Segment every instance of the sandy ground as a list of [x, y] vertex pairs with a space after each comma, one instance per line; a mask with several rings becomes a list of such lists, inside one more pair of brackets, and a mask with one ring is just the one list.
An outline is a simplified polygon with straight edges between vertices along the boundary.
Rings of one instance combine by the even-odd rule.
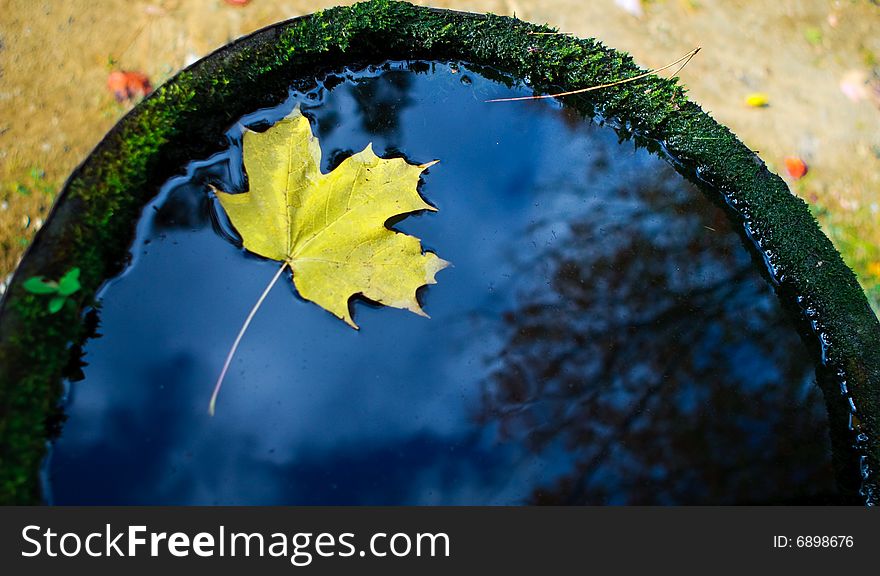
[[[704, 49], [680, 74], [693, 99], [735, 132], [791, 183], [794, 191], [812, 204], [819, 219], [850, 265], [856, 270], [876, 309], [880, 308], [880, 39], [880, 8], [875, 0], [785, 0], [656, 0], [643, 2], [619, 0], [435, 0], [435, 6], [512, 15], [579, 35], [598, 37], [608, 45], [631, 53], [644, 67], [658, 67], [675, 60], [698, 45]], [[109, 72], [118, 69], [144, 71], [156, 86], [186, 65], [239, 36], [269, 24], [341, 2], [290, 0], [254, 0], [242, 8], [219, 0], [6, 0], [0, 15], [0, 279], [15, 267], [30, 238], [42, 223], [62, 181], [131, 105], [117, 103], [105, 85]], [[808, 175], [796, 182], [785, 173], [784, 157], [799, 156], [810, 166]], [[766, 93], [770, 105], [758, 109], [744, 104], [747, 94]], [[641, 10], [625, 10], [624, 4]]]

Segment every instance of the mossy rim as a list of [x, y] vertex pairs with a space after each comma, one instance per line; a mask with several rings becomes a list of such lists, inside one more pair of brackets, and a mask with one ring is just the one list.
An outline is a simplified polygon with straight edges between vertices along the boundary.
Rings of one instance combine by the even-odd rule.
[[[332, 9], [273, 25], [224, 47], [176, 75], [124, 117], [68, 179], [45, 226], [37, 235], [15, 274], [0, 308], [0, 504], [41, 503], [40, 472], [48, 441], [60, 430], [62, 382], [79, 364], [79, 347], [89, 335], [89, 322], [83, 319], [101, 285], [124, 268], [141, 208], [156, 195], [161, 184], [189, 159], [206, 157], [226, 146], [223, 129], [245, 113], [278, 101], [290, 89], [291, 79], [318, 76], [346, 65], [378, 64], [386, 60], [455, 60], [528, 81], [536, 93], [555, 93], [608, 83], [643, 73], [630, 57], [593, 40], [548, 33], [556, 30], [507, 17], [432, 9], [388, 0], [378, 0]], [[852, 502], [876, 503], [880, 498], [875, 471], [880, 469], [880, 394], [880, 325], [855, 277], [808, 210], [806, 203], [793, 195], [780, 177], [770, 172], [759, 157], [688, 98], [676, 81], [652, 76], [563, 100], [588, 118], [614, 119], [622, 131], [652, 142], [670, 158], [678, 171], [730, 206], [731, 214], [741, 221], [756, 259], [762, 259], [784, 305], [798, 318], [802, 331], [822, 360], [818, 374], [829, 412], [835, 467], [841, 490]], [[49, 314], [44, 296], [27, 293], [21, 285], [30, 276], [57, 278], [74, 266], [81, 268], [82, 287], [58, 314]]]

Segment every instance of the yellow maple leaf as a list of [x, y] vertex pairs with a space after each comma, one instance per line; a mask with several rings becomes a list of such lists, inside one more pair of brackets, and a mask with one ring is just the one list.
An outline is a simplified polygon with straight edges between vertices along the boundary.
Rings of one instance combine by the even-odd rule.
[[436, 283], [435, 274], [449, 264], [431, 252], [423, 252], [418, 238], [389, 230], [384, 223], [392, 217], [422, 210], [436, 211], [420, 197], [416, 188], [421, 172], [433, 164], [413, 165], [400, 158], [382, 159], [375, 155], [371, 146], [345, 160], [328, 175], [320, 172], [321, 150], [307, 120], [298, 109], [264, 133], [246, 131], [243, 140], [243, 156], [249, 182], [249, 193], [233, 194], [215, 191], [219, 200], [242, 239], [246, 249], [256, 254], [286, 263], [293, 272], [293, 281], [300, 295], [326, 309], [357, 329], [349, 310], [349, 298], [358, 293], [379, 303], [425, 315], [415, 298], [416, 290], [423, 285]]
[[232, 194], [214, 189], [218, 199], [241, 237], [245, 248], [254, 253], [283, 263], [250, 312], [229, 351], [209, 403], [209, 413], [213, 415], [219, 391], [236, 350], [254, 315], [284, 270], [289, 267], [293, 274], [293, 281], [300, 295], [324, 308], [357, 329], [349, 310], [349, 300], [358, 293], [384, 305], [405, 309], [426, 317], [416, 298], [416, 290], [424, 285], [436, 283], [435, 274], [450, 264], [431, 252], [423, 252], [418, 238], [389, 230], [385, 225], [390, 218], [422, 210], [437, 211], [419, 196], [417, 186], [421, 173], [436, 162], [413, 166], [401, 158], [383, 159], [375, 155], [371, 146], [345, 160], [328, 175], [320, 172], [321, 150], [307, 120], [298, 108], [265, 132], [246, 131], [243, 138], [243, 159], [249, 182], [249, 192]]

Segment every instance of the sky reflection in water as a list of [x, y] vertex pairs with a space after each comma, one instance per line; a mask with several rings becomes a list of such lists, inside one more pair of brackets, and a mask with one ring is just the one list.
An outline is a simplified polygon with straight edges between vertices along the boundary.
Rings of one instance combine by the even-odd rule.
[[232, 128], [234, 150], [167, 184], [163, 195], [144, 212], [131, 269], [104, 289], [99, 332], [86, 346], [85, 380], [74, 384], [68, 420], [50, 461], [52, 496], [56, 504], [320, 504], [713, 503], [814, 501], [834, 496], [824, 409], [810, 357], [722, 211], [657, 158], [606, 128], [587, 124], [552, 102], [485, 104], [487, 98], [519, 94], [467, 70], [438, 65], [432, 74], [402, 70], [350, 75], [340, 85], [247, 117], [245, 123], [277, 120], [300, 99], [317, 127], [326, 170], [371, 141], [379, 155], [404, 155], [414, 163], [442, 160], [425, 174], [422, 193], [440, 212], [406, 218], [394, 228], [421, 238], [424, 246], [453, 263], [422, 296], [430, 321], [399, 310], [355, 304], [360, 333], [296, 296], [289, 279], [274, 287], [247, 334], [227, 378], [214, 419], [206, 414], [211, 387], [239, 325], [279, 265], [245, 254], [222, 234], [205, 181], [241, 187], [238, 129]]

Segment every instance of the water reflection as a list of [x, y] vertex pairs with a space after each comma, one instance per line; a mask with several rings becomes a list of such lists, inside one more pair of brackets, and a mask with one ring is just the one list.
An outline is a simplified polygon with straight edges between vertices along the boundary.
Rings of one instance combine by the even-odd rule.
[[384, 74], [382, 81], [377, 82], [372, 78], [361, 79], [352, 86], [351, 92], [359, 108], [363, 130], [372, 136], [395, 136], [399, 133], [400, 125], [400, 115], [403, 110], [413, 103], [409, 94], [412, 81], [413, 73], [409, 71], [392, 71]]
[[828, 439], [815, 423], [823, 419], [821, 394], [815, 383], [815, 369], [787, 318], [767, 295], [768, 290], [720, 211], [708, 203], [693, 202], [692, 194], [673, 179], [649, 175], [636, 185], [574, 211], [570, 207], [536, 226], [536, 234], [551, 235], [557, 242], [529, 256], [522, 269], [540, 270], [540, 277], [523, 290], [516, 307], [504, 314], [505, 339], [484, 392], [483, 422], [500, 422], [504, 440], [520, 443], [539, 453], [555, 450], [569, 451], [577, 461], [574, 471], [534, 491], [533, 500], [545, 503], [675, 503], [766, 501], [766, 495], [787, 486], [789, 500], [809, 499], [832, 482], [825, 462]]
[[188, 178], [172, 181], [141, 221], [133, 266], [102, 292], [100, 337], [85, 344], [85, 380], [75, 384], [67, 422], [50, 467], [55, 501], [60, 504], [511, 504], [528, 502], [655, 503], [783, 502], [832, 494], [825, 416], [807, 353], [722, 213], [657, 158], [618, 139], [612, 130], [580, 123], [550, 102], [509, 106], [486, 105], [484, 99], [517, 93], [462, 69], [438, 66], [432, 74], [388, 73], [346, 80], [241, 120], [263, 126], [286, 115], [298, 100], [319, 129], [325, 171], [347, 153], [371, 142], [379, 155], [407, 155], [413, 163], [441, 159], [424, 177], [423, 195], [441, 211], [394, 224], [453, 263], [424, 294], [431, 321], [401, 311], [355, 304], [360, 333], [296, 296], [289, 281], [273, 289], [239, 349], [214, 419], [206, 415], [209, 392], [234, 333], [278, 265], [244, 254], [227, 235], [205, 185], [210, 181], [241, 190], [240, 144], [233, 126], [231, 152], [197, 165]]

